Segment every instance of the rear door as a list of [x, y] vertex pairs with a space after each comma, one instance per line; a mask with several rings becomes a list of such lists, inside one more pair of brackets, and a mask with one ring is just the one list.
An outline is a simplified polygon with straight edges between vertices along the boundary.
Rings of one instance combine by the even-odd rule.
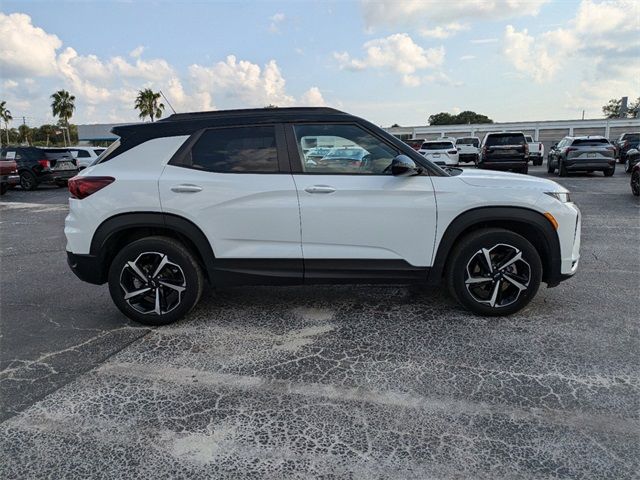
[[[413, 267], [427, 267], [431, 265], [436, 223], [436, 207], [433, 187], [430, 176], [395, 177], [390, 174], [390, 164], [399, 151], [376, 135], [358, 124], [342, 123], [314, 123], [287, 126], [287, 139], [300, 201], [302, 229], [302, 242], [305, 264], [305, 281], [333, 276], [357, 277], [360, 269], [382, 271], [386, 269], [408, 271]], [[367, 151], [362, 160], [349, 163], [328, 161], [319, 164], [306, 159], [303, 152], [305, 143], [315, 143], [338, 148], [358, 148]]]
[[[231, 270], [235, 261], [254, 260], [249, 268], [275, 268], [286, 267], [294, 277], [302, 279], [302, 259], [299, 209], [296, 188], [289, 168], [282, 125], [241, 126], [207, 129], [193, 135], [174, 156], [162, 173], [159, 183], [162, 211], [190, 219], [208, 237], [218, 264], [223, 258]], [[254, 262], [265, 258], [265, 262]]]

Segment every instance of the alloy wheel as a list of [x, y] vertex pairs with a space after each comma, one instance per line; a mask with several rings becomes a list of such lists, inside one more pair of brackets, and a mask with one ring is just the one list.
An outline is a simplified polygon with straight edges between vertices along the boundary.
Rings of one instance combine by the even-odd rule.
[[186, 281], [184, 273], [181, 267], [175, 263], [171, 262], [167, 255], [159, 252], [143, 252], [135, 260], [127, 262], [121, 270], [120, 279], [120, 285], [124, 295], [124, 299], [130, 307], [142, 314], [150, 314], [161, 315], [171, 312], [182, 302], [183, 293], [186, 289]]
[[524, 260], [522, 251], [513, 246], [501, 243], [489, 248], [482, 248], [473, 255], [467, 264], [465, 275], [465, 285], [470, 295], [476, 302], [495, 308], [505, 307], [516, 302], [523, 292], [527, 290], [531, 281], [531, 268], [528, 262]]

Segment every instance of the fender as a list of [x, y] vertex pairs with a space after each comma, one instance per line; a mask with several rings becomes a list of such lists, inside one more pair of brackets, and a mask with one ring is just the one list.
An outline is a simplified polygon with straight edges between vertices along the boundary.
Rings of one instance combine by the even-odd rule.
[[[431, 286], [439, 284], [444, 272], [448, 257], [456, 243], [466, 232], [482, 226], [505, 227], [523, 235], [539, 249], [543, 268], [543, 279], [550, 286], [555, 286], [560, 280], [561, 255], [559, 239], [551, 223], [539, 212], [525, 208], [517, 207], [480, 207], [460, 213], [449, 225], [439, 243], [433, 264], [429, 274], [428, 282]], [[536, 239], [528, 238], [522, 231], [535, 232]]]
[[205, 268], [210, 278], [214, 268], [214, 254], [208, 239], [198, 227], [190, 221], [180, 216], [158, 212], [137, 212], [120, 214], [105, 220], [96, 230], [92, 239], [90, 250], [90, 255], [101, 258], [106, 254], [106, 246], [113, 235], [130, 228], [149, 227], [156, 227], [174, 231], [188, 238], [193, 244], [204, 263]]

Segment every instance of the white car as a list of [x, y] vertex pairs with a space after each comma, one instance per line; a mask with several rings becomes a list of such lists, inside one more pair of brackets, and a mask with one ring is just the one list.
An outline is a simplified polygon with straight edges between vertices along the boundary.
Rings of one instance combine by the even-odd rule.
[[533, 165], [541, 166], [543, 162], [544, 152], [544, 145], [542, 142], [538, 142], [534, 141], [533, 137], [529, 135], [525, 135], [525, 139], [527, 143], [529, 152], [529, 157]]
[[459, 162], [459, 154], [452, 140], [436, 140], [432, 141], [425, 141], [418, 152], [419, 153], [436, 164], [443, 166], [458, 166]]
[[75, 158], [80, 169], [86, 168], [92, 164], [106, 149], [105, 147], [86, 147], [74, 146], [67, 149], [71, 151]]
[[479, 153], [480, 139], [477, 137], [462, 137], [456, 139], [455, 145], [459, 155], [459, 162], [470, 162], [477, 163], [479, 159]]
[[[550, 180], [502, 172], [452, 169], [446, 172], [396, 138], [367, 121], [330, 108], [281, 108], [177, 114], [153, 123], [114, 127], [119, 139], [97, 161], [69, 181], [70, 209], [65, 223], [68, 263], [77, 276], [90, 283], [108, 285], [113, 301], [126, 316], [145, 324], [160, 325], [179, 320], [195, 306], [205, 286], [250, 285], [294, 285], [327, 283], [444, 284], [461, 304], [479, 315], [508, 315], [523, 309], [535, 295], [542, 281], [551, 287], [574, 274], [578, 266], [582, 216], [565, 188]], [[355, 161], [306, 163], [301, 145], [335, 143], [356, 145], [368, 153]]]

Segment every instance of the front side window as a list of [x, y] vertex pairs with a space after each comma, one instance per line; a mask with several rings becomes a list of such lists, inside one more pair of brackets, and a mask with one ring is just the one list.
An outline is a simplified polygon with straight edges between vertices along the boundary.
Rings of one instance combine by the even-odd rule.
[[[294, 127], [298, 149], [301, 155], [302, 166], [304, 173], [382, 175], [391, 174], [390, 165], [398, 152], [380, 140], [357, 125], [345, 124], [314, 124], [310, 125], [298, 125]], [[321, 149], [327, 152], [320, 157], [314, 154]]]
[[186, 163], [189, 167], [220, 173], [273, 173], [278, 171], [278, 162], [275, 131], [275, 126], [255, 126], [253, 127], [236, 127], [207, 130], [201, 135], [192, 148]]

